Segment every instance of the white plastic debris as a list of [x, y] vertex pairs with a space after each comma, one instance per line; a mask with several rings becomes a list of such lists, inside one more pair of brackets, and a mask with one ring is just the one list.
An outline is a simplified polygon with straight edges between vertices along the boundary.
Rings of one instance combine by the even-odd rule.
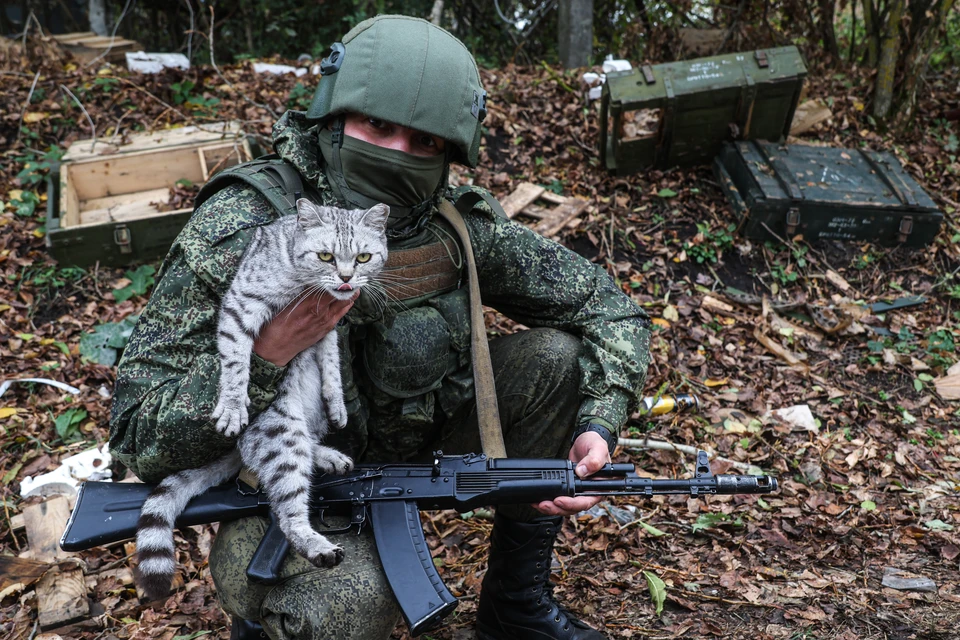
[[267, 73], [272, 74], [278, 74], [294, 73], [298, 78], [308, 73], [308, 69], [295, 67], [288, 65], [284, 65], [258, 62], [254, 62], [253, 67], [254, 71], [259, 74]]
[[145, 73], [158, 73], [165, 68], [176, 68], [186, 70], [190, 69], [190, 63], [188, 58], [184, 54], [176, 53], [147, 53], [141, 51], [137, 52], [127, 52], [125, 55], [128, 68], [131, 71]]
[[35, 477], [26, 477], [21, 482], [21, 497], [60, 495], [75, 496], [80, 482], [87, 480], [107, 480], [111, 478], [112, 474], [110, 466], [112, 459], [108, 449], [108, 445], [104, 444], [102, 448], [92, 448], [61, 460], [61, 466], [54, 471], [42, 474]]
[[602, 69], [605, 74], [617, 71], [627, 71], [632, 70], [632, 66], [629, 61], [621, 59], [613, 59], [612, 54], [607, 56], [602, 65]]
[[600, 86], [593, 87], [588, 90], [588, 98], [591, 100], [596, 100], [600, 98], [602, 94], [602, 85], [598, 85]]
[[773, 417], [793, 427], [801, 428], [811, 432], [818, 433], [819, 431], [816, 421], [808, 405], [797, 405], [768, 412], [761, 416], [761, 419]]
[[43, 378], [22, 378], [3, 381], [0, 385], [0, 397], [15, 383], [22, 382], [29, 382], [50, 385], [73, 394], [80, 394], [80, 389], [59, 381]]

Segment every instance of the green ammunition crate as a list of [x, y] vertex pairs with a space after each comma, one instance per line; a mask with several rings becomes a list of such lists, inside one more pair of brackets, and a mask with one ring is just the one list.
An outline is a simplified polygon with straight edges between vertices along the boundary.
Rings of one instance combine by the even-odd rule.
[[740, 221], [740, 232], [746, 237], [760, 240], [793, 237], [800, 233], [806, 241], [826, 239], [868, 241], [883, 245], [923, 246], [931, 242], [939, 231], [944, 217], [933, 201], [903, 168], [891, 153], [804, 145], [784, 145], [760, 141], [728, 143], [714, 161], [714, 172]]
[[711, 161], [726, 141], [758, 139], [780, 141], [788, 134], [807, 70], [801, 55], [795, 45], [642, 67], [635, 70], [608, 74], [601, 95], [599, 150], [603, 164], [613, 175], [628, 175], [644, 169], [706, 164]]
[[97, 262], [106, 266], [119, 266], [163, 258], [192, 213], [192, 206], [166, 211], [159, 208], [169, 200], [169, 189], [182, 179], [200, 185], [218, 171], [251, 159], [257, 144], [245, 136], [237, 123], [216, 123], [130, 136], [130, 143], [116, 148], [101, 138], [95, 145], [91, 139], [74, 142], [57, 167], [47, 177], [48, 188], [46, 245], [51, 255], [62, 265], [90, 266]]

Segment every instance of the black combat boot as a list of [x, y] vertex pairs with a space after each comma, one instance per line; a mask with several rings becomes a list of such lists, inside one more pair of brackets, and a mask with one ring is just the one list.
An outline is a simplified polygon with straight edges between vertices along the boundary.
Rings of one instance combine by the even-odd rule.
[[476, 633], [478, 640], [606, 640], [605, 636], [573, 617], [553, 600], [553, 584], [549, 581], [554, 543], [562, 521], [561, 517], [551, 517], [528, 523], [509, 519], [498, 512], [495, 517], [490, 549], [488, 570], [483, 580], [477, 615]]

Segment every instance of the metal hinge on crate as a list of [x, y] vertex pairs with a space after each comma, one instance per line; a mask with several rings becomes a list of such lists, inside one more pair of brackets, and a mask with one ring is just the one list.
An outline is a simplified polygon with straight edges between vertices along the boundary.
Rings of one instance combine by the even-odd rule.
[[796, 232], [800, 222], [800, 213], [798, 208], [794, 207], [788, 210], [786, 216], [786, 227], [787, 235], [791, 236]]
[[114, 242], [119, 248], [121, 254], [128, 254], [132, 253], [132, 249], [131, 245], [132, 239], [132, 235], [129, 229], [124, 225], [119, 225], [114, 228]]
[[898, 243], [905, 243], [908, 237], [912, 233], [914, 225], [914, 221], [912, 216], [906, 216], [901, 219], [898, 231]]

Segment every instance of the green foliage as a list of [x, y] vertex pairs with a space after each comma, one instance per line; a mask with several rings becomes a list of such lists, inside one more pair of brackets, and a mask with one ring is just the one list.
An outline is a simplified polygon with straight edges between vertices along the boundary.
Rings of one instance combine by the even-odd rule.
[[82, 408], [76, 407], [70, 409], [59, 415], [54, 420], [55, 430], [62, 442], [67, 443], [81, 439], [80, 424], [88, 415], [87, 411]]
[[37, 207], [40, 203], [40, 198], [34, 191], [24, 190], [20, 193], [19, 198], [11, 199], [9, 204], [14, 207], [14, 211], [16, 215], [25, 217], [33, 215]]
[[313, 94], [313, 89], [298, 81], [291, 91], [286, 104], [287, 108], [300, 111], [306, 111], [309, 107], [311, 103]]
[[738, 527], [743, 526], [742, 520], [739, 516], [735, 518], [727, 514], [719, 513], [700, 513], [691, 528], [691, 532], [696, 533], [699, 531], [724, 525], [728, 525]]
[[39, 184], [43, 180], [54, 164], [58, 163], [65, 151], [56, 146], [50, 146], [46, 152], [41, 153], [29, 148], [27, 151], [33, 154], [33, 158], [29, 155], [17, 157], [13, 159], [23, 165], [16, 177], [22, 187], [32, 187]]
[[82, 358], [87, 359], [106, 366], [113, 366], [117, 361], [121, 350], [126, 346], [137, 320], [137, 316], [129, 316], [122, 321], [115, 323], [106, 323], [96, 326], [92, 333], [84, 333], [81, 337], [79, 349]]
[[149, 289], [154, 283], [154, 276], [156, 269], [150, 265], [141, 265], [134, 270], [125, 272], [125, 277], [132, 282], [123, 288], [113, 290], [114, 299], [118, 302], [122, 302], [136, 296], [141, 296], [146, 294]]
[[651, 599], [655, 605], [655, 614], [659, 616], [662, 612], [666, 594], [666, 586], [663, 580], [650, 571], [643, 570], [643, 574], [646, 579], [651, 597]]
[[689, 242], [684, 243], [684, 249], [688, 255], [701, 264], [705, 262], [717, 263], [724, 251], [732, 247], [734, 242], [734, 234], [736, 230], [736, 224], [732, 223], [727, 226], [712, 231], [708, 223], [697, 223], [698, 234], [695, 239], [702, 237], [700, 241], [695, 243]]

